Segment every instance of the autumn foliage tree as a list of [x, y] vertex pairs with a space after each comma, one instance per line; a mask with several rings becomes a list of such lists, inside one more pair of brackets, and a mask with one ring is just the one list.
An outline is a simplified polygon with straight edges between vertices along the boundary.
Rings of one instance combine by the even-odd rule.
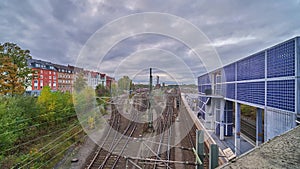
[[30, 55], [30, 51], [21, 49], [20, 47], [15, 44], [11, 43], [3, 43], [5, 44], [0, 44], [0, 94], [5, 95], [16, 95], [24, 93], [26, 87], [31, 84], [30, 83], [31, 78], [30, 76], [32, 73], [31, 69], [27, 67], [27, 59], [33, 58]]

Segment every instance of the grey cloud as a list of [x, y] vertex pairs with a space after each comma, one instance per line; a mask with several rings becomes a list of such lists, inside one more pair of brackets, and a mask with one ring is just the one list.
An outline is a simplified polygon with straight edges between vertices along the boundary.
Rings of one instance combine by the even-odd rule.
[[[200, 29], [203, 33], [212, 43], [219, 44], [215, 46], [223, 64], [226, 64], [297, 35], [299, 36], [300, 30], [300, 23], [299, 2], [295, 0], [285, 1], [277, 1], [273, 0], [261, 1], [220, 1], [216, 2], [204, 0], [190, 0], [184, 1], [180, 0], [164, 1], [157, 0], [149, 1], [142, 1], [90, 0], [86, 1], [76, 0], [61, 1], [55, 0], [27, 1], [5, 0], [0, 2], [0, 29], [1, 33], [0, 40], [1, 43], [8, 41], [19, 44], [23, 48], [30, 49], [33, 57], [63, 64], [75, 64], [80, 50], [91, 35], [106, 24], [120, 17], [139, 12], [161, 12], [173, 14], [188, 20]], [[113, 65], [117, 65], [122, 59], [139, 50], [153, 47], [167, 50], [181, 57], [184, 62], [192, 69], [193, 74], [198, 75], [205, 71], [204, 65], [199, 61], [195, 62], [196, 58], [195, 54], [189, 52], [189, 48], [183, 44], [171, 38], [156, 36], [141, 35], [129, 38], [115, 45], [108, 53], [105, 57], [101, 70], [108, 71], [104, 73], [114, 73], [110, 69]], [[124, 23], [120, 30], [125, 30], [130, 33], [132, 25]], [[83, 64], [86, 68], [97, 69], [94, 65]], [[252, 39], [237, 41], [243, 37], [254, 37]], [[95, 46], [89, 50], [97, 48], [101, 49], [105, 46]], [[180, 77], [182, 81], [189, 81], [184, 77]], [[184, 27], [181, 31], [188, 31]], [[94, 54], [97, 59], [97, 53]], [[198, 48], [204, 47], [199, 45]]]

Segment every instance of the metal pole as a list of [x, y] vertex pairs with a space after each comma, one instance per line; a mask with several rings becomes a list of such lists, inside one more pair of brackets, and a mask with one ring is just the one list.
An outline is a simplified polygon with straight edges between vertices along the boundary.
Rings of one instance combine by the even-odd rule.
[[[202, 164], [197, 163], [196, 168], [197, 169], [203, 169], [204, 152], [204, 132], [201, 130], [196, 130], [196, 149], [198, 156], [200, 159], [202, 163]], [[197, 156], [196, 158], [196, 163], [197, 161]]]
[[149, 82], [150, 80], [149, 85], [149, 94], [148, 109], [148, 128], [151, 129], [153, 128], [153, 117], [151, 109], [152, 95], [152, 68], [150, 68], [150, 77]]
[[240, 107], [240, 103], [235, 102], [235, 155], [238, 156], [240, 155], [240, 124], [241, 126], [240, 122], [241, 120], [240, 118], [241, 114]]
[[262, 142], [263, 131], [262, 130], [263, 125], [262, 122], [262, 109], [258, 108], [257, 107], [256, 116], [256, 146], [259, 146]]
[[216, 169], [214, 168], [218, 167], [218, 159], [219, 155], [218, 146], [215, 144], [211, 144], [210, 146], [209, 161], [209, 169]]

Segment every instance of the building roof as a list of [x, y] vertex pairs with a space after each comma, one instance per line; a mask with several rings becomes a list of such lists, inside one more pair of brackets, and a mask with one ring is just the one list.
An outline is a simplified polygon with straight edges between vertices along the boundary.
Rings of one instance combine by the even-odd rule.
[[84, 70], [85, 69], [77, 67], [70, 65], [68, 65], [69, 68], [76, 73], [83, 72]]
[[106, 79], [109, 80], [115, 80], [115, 78], [114, 77], [106, 76]]
[[[40, 60], [34, 59], [27, 59], [27, 63], [29, 68], [36, 68], [48, 70], [57, 70], [54, 68], [54, 64], [50, 62]], [[40, 66], [37, 66], [38, 65]]]
[[232, 161], [230, 163], [218, 168], [226, 169], [247, 168], [249, 169], [252, 168], [299, 168], [300, 164], [300, 126], [297, 127], [279, 136], [278, 136], [247, 153]]
[[69, 67], [64, 65], [54, 64], [53, 64], [56, 69], [72, 70], [71, 71], [73, 70]]
[[106, 74], [100, 73], [100, 77], [103, 78], [104, 78]]

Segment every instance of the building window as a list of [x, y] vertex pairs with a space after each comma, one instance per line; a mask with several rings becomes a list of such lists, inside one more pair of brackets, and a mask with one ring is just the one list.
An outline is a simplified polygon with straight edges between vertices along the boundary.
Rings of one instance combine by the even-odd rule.
[[52, 76], [49, 76], [49, 79], [52, 79]]
[[56, 86], [56, 82], [53, 82], [53, 86], [55, 87]]
[[43, 70], [41, 70], [40, 73], [43, 73]]
[[49, 73], [51, 76], [51, 71]]
[[40, 79], [43, 79], [43, 75], [40, 75]]
[[37, 89], [37, 86], [34, 86], [34, 89]]

